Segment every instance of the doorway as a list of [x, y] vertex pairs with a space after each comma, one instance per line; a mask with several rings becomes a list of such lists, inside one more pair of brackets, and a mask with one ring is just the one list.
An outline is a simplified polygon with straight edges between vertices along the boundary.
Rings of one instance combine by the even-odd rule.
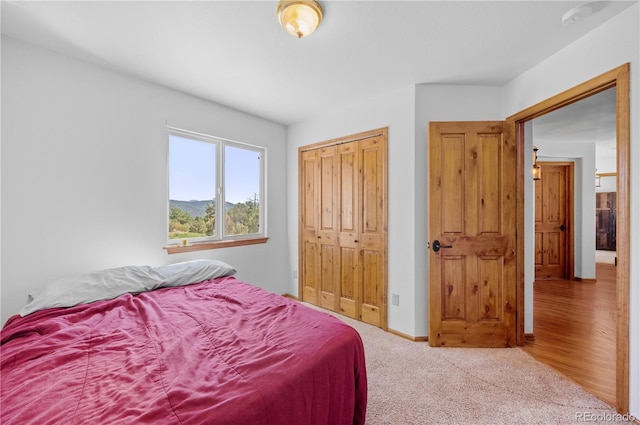
[[[517, 140], [518, 160], [518, 232], [523, 235], [525, 229], [524, 194], [524, 179], [531, 175], [525, 167], [525, 124], [533, 119], [613, 87], [616, 89], [616, 162], [618, 177], [616, 206], [617, 214], [616, 235], [619, 264], [616, 271], [616, 411], [627, 414], [629, 406], [629, 343], [630, 231], [629, 227], [630, 209], [630, 177], [629, 173], [630, 129], [629, 64], [625, 64], [520, 112], [506, 119], [514, 125]], [[518, 311], [525, 312], [525, 284], [524, 277], [525, 263], [524, 248], [526, 241], [521, 237], [518, 241], [517, 257], [518, 269]], [[519, 314], [518, 319], [518, 344], [524, 343], [524, 314]]]

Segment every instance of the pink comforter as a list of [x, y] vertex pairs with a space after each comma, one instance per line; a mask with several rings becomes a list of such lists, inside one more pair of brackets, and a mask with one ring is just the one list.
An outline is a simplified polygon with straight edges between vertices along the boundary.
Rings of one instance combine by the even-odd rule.
[[326, 424], [364, 424], [367, 389], [363, 347], [359, 336], [353, 328], [328, 315], [229, 277], [225, 277], [188, 286], [163, 289], [69, 308], [44, 310], [22, 318], [14, 315], [1, 331], [1, 424], [234, 424], [275, 424], [279, 425]]

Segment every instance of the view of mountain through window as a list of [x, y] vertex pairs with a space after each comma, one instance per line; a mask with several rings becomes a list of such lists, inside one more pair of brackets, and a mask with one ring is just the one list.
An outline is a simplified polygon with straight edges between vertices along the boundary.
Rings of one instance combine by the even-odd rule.
[[[245, 235], [261, 235], [261, 186], [262, 162], [264, 154], [262, 149], [213, 138], [195, 137], [170, 132], [169, 139], [169, 217], [168, 240], [217, 240]], [[217, 213], [224, 210], [224, 214]]]

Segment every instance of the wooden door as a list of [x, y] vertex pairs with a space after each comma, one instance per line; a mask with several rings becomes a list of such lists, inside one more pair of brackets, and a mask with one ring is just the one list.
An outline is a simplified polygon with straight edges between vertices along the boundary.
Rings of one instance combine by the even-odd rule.
[[318, 234], [320, 261], [320, 275], [319, 279], [320, 287], [319, 306], [336, 311], [338, 299], [337, 292], [337, 285], [339, 274], [339, 252], [338, 247], [339, 213], [339, 186], [337, 146], [331, 146], [318, 149], [320, 174], [320, 201], [318, 209], [320, 216]]
[[340, 254], [340, 291], [339, 312], [347, 316], [356, 319], [360, 319], [361, 288], [360, 273], [359, 227], [360, 215], [359, 187], [360, 165], [359, 145], [357, 141], [340, 145], [339, 150], [340, 175], [341, 179], [340, 195], [341, 207], [340, 205], [341, 218], [339, 238]]
[[369, 138], [340, 145], [339, 151], [341, 184], [340, 195], [341, 208], [340, 253], [340, 313], [377, 326], [383, 326], [386, 290], [386, 173], [381, 170], [386, 170], [386, 140], [379, 136]]
[[[431, 122], [429, 126], [428, 152], [429, 156], [429, 193], [428, 224], [431, 249], [429, 253], [429, 345], [436, 346], [500, 347], [515, 345], [516, 327], [516, 145], [511, 130], [512, 126], [502, 122]], [[435, 251], [436, 239], [442, 247]]]
[[319, 162], [316, 150], [301, 152], [300, 161], [300, 238], [301, 245], [300, 252], [300, 296], [302, 300], [315, 304], [319, 304], [320, 283], [319, 282], [320, 276], [319, 231], [319, 197], [318, 192], [320, 187], [319, 180]]
[[338, 178], [337, 149], [335, 145], [302, 153], [301, 166], [301, 185], [304, 189], [305, 196], [301, 200], [301, 237], [303, 245], [301, 263], [301, 274], [303, 284], [302, 300], [333, 310], [337, 309], [337, 285], [339, 269], [338, 248], [337, 242], [338, 236]]
[[299, 184], [300, 238], [300, 271], [299, 294], [303, 300], [386, 329], [387, 319], [387, 129], [385, 128], [299, 148], [300, 174]]
[[596, 193], [596, 250], [603, 250], [616, 251], [616, 192], [602, 192], [600, 193]]
[[570, 279], [568, 267], [569, 262], [568, 253], [569, 216], [568, 212], [572, 204], [571, 189], [569, 183], [573, 173], [569, 171], [570, 165], [565, 163], [560, 164], [547, 162], [541, 162], [542, 172], [540, 180], [535, 181], [535, 280], [554, 279]]
[[387, 159], [386, 133], [358, 141], [359, 147], [361, 167], [361, 174], [359, 195], [360, 205], [359, 230], [358, 241], [360, 249], [360, 278], [361, 294], [360, 317], [362, 321], [380, 327], [386, 327], [386, 314], [384, 310], [386, 305], [387, 269], [387, 227], [386, 222], [387, 200], [387, 182], [386, 177]]

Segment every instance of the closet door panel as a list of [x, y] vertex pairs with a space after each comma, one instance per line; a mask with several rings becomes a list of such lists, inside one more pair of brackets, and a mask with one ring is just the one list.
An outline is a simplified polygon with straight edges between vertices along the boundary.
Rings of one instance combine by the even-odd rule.
[[352, 318], [358, 319], [359, 292], [358, 259], [359, 256], [358, 251], [355, 247], [341, 246], [340, 267], [341, 271], [340, 276], [340, 303], [339, 305], [340, 313]]
[[341, 253], [340, 258], [340, 300], [339, 307], [342, 314], [357, 319], [359, 315], [360, 293], [358, 234], [359, 204], [358, 190], [359, 186], [359, 169], [358, 146], [357, 141], [339, 145], [340, 181], [340, 229], [339, 240]]
[[319, 218], [318, 210], [319, 202], [319, 165], [317, 151], [308, 151], [301, 154], [300, 168], [300, 192], [305, 195], [301, 197], [300, 226], [300, 236], [302, 248], [302, 254], [300, 260], [300, 276], [302, 283], [301, 300], [315, 304], [319, 303], [320, 272], [319, 263], [320, 258], [318, 234]]
[[317, 238], [320, 245], [320, 305], [325, 308], [336, 311], [338, 298], [339, 260], [338, 234], [339, 228], [339, 191], [340, 187], [337, 151], [337, 145], [319, 149], [320, 179], [320, 227]]
[[379, 251], [362, 250], [362, 292], [361, 315], [361, 321], [377, 326], [381, 326], [381, 313], [382, 287], [379, 285], [382, 280], [382, 263]]
[[361, 276], [361, 320], [377, 326], [382, 326], [382, 308], [384, 304], [386, 283], [384, 258], [386, 258], [386, 233], [384, 215], [386, 199], [386, 148], [380, 137], [373, 137], [360, 141], [361, 181], [360, 209], [361, 213], [359, 242], [360, 246]]

